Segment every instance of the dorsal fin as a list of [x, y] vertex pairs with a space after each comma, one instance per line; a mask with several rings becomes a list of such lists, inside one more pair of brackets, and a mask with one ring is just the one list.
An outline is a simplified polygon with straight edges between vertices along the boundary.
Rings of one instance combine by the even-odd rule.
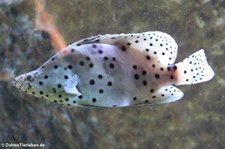
[[75, 46], [83, 44], [94, 43], [100, 43], [111, 44], [119, 46], [122, 48], [127, 49], [125, 48], [130, 48], [142, 51], [147, 53], [153, 60], [158, 61], [162, 64], [166, 66], [174, 63], [177, 55], [177, 51], [178, 47], [174, 39], [169, 35], [165, 33], [157, 31], [151, 31], [147, 32], [140, 33], [126, 34], [113, 34], [99, 35], [86, 38], [76, 42], [71, 45]]

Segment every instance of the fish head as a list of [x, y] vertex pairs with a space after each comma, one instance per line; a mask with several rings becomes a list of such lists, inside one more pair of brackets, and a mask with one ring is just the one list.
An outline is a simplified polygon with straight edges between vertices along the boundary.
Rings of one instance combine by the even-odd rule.
[[39, 76], [37, 71], [33, 71], [17, 76], [13, 81], [13, 85], [19, 89], [20, 90], [27, 93], [28, 94], [33, 94], [31, 93], [36, 92], [38, 91], [40, 87], [38, 86], [36, 82], [38, 81]]
[[72, 97], [81, 95], [82, 94], [78, 91], [77, 87], [79, 80], [77, 75], [72, 72], [69, 68], [64, 67], [58, 64], [57, 70], [56, 68], [56, 64], [52, 63], [47, 63], [45, 65], [33, 71], [20, 75], [14, 79], [13, 84], [16, 87], [20, 90], [24, 92], [33, 96], [46, 99], [50, 101], [69, 104], [68, 103], [68, 99], [72, 98]]
[[33, 96], [38, 97], [45, 98], [47, 99], [53, 96], [56, 96], [57, 93], [64, 93], [63, 86], [63, 84], [61, 85], [62, 82], [54, 71], [50, 69], [42, 70], [38, 69], [18, 76], [14, 79], [13, 84], [13, 85], [22, 91]]

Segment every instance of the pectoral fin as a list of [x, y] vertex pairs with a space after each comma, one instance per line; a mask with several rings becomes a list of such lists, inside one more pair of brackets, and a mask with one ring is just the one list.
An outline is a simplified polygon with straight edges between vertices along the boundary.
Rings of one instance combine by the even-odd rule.
[[75, 75], [73, 75], [65, 82], [64, 91], [69, 94], [73, 94], [78, 96], [82, 94], [78, 91], [77, 87], [79, 80], [77, 76]]

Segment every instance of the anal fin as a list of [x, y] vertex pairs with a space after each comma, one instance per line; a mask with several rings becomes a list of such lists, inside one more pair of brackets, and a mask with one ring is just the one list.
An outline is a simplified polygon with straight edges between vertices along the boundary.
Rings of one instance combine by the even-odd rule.
[[162, 104], [167, 103], [174, 102], [182, 98], [183, 96], [183, 92], [177, 88], [173, 86], [168, 86], [160, 88], [155, 94], [154, 93], [152, 97], [156, 98], [154, 100], [155, 102], [154, 103], [158, 104]]
[[182, 98], [183, 96], [183, 92], [181, 91], [177, 88], [173, 86], [165, 86], [167, 87], [163, 87], [158, 90], [150, 96], [145, 98], [139, 99], [137, 99], [137, 102], [133, 104], [136, 105], [146, 105], [146, 104], [150, 105], [159, 104], [163, 104], [167, 103], [174, 102]]

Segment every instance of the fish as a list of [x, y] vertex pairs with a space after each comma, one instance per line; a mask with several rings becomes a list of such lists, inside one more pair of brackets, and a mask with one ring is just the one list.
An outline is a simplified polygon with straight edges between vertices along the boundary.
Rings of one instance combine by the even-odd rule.
[[192, 54], [181, 62], [175, 63], [177, 55], [178, 47], [177, 43], [169, 34], [158, 31], [147, 31], [149, 32], [124, 34], [113, 34], [97, 35], [82, 39], [62, 49], [37, 69], [14, 78], [13, 85], [19, 89], [33, 96], [45, 99], [49, 101], [70, 106], [93, 107], [121, 107], [134, 106], [153, 105], [169, 103], [179, 100], [183, 97], [183, 92], [175, 86], [182, 85], [190, 85], [200, 83], [211, 80], [214, 76], [214, 72], [208, 63], [203, 49]]

